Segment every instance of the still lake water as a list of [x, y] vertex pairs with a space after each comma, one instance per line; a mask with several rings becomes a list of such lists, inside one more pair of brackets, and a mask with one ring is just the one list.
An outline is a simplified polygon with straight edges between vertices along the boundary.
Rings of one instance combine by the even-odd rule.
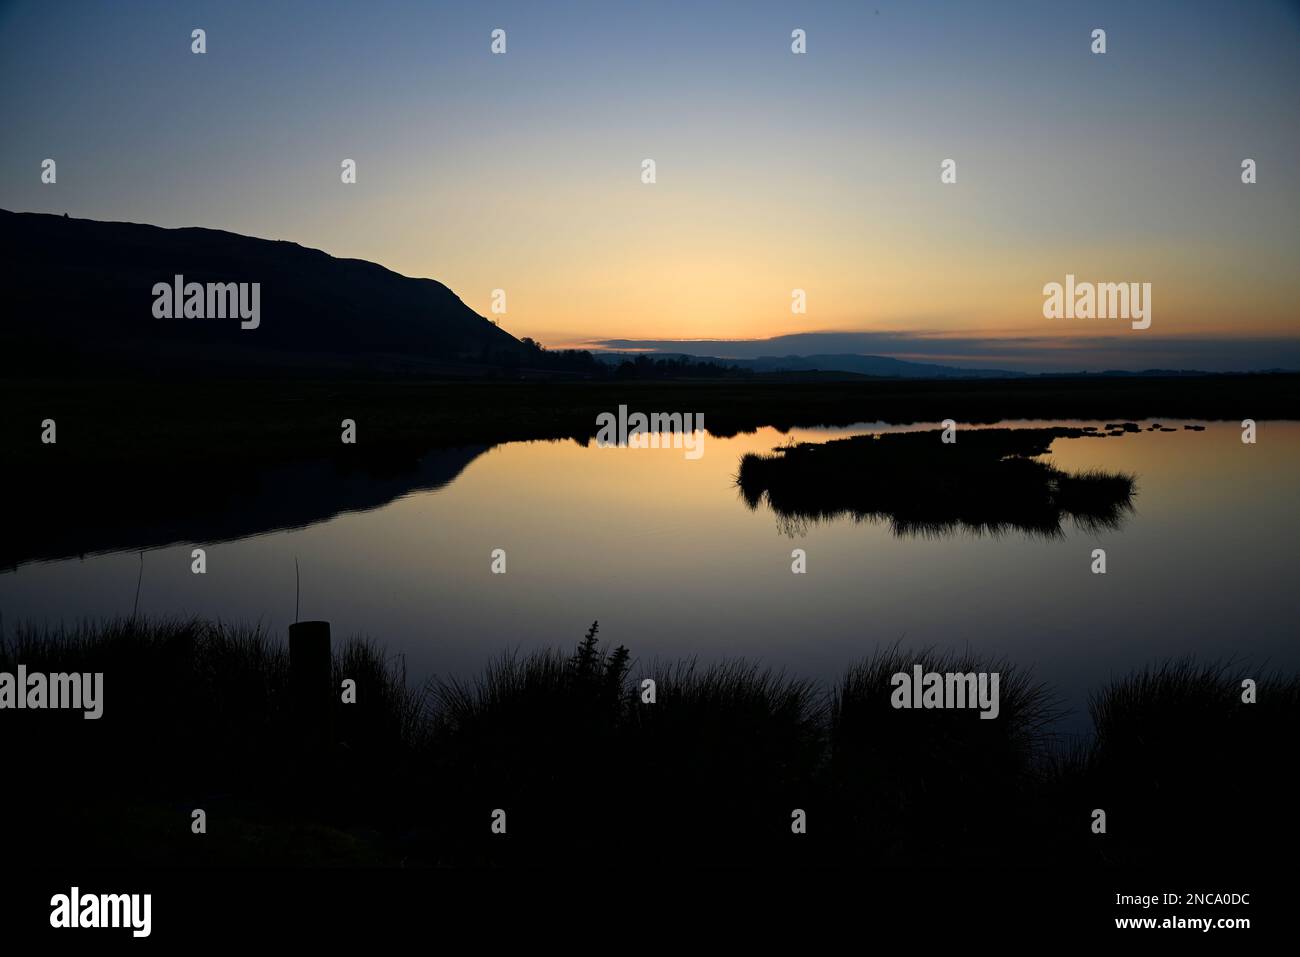
[[[689, 461], [681, 450], [584, 447], [572, 441], [512, 443], [467, 456], [468, 464], [443, 488], [412, 493], [369, 511], [344, 513], [305, 528], [267, 532], [228, 542], [179, 544], [145, 551], [139, 611], [148, 616], [193, 615], [262, 625], [281, 635], [294, 617], [295, 557], [301, 570], [301, 616], [332, 621], [335, 637], [366, 634], [404, 657], [412, 683], [435, 673], [470, 675], [503, 649], [574, 645], [594, 619], [611, 643], [628, 645], [637, 659], [695, 657], [704, 663], [738, 655], [821, 680], [833, 680], [849, 664], [892, 642], [1004, 655], [1055, 687], [1073, 713], [1060, 730], [1086, 730], [1086, 697], [1111, 677], [1169, 657], [1232, 658], [1252, 667], [1300, 668], [1297, 544], [1300, 540], [1300, 422], [1262, 422], [1256, 445], [1244, 445], [1236, 423], [1208, 423], [1204, 432], [1184, 431], [1182, 421], [1160, 420], [1176, 432], [1143, 432], [1102, 439], [1057, 439], [1047, 459], [1066, 472], [1102, 469], [1136, 474], [1135, 508], [1118, 531], [1086, 532], [1067, 523], [1062, 538], [962, 533], [936, 538], [897, 537], [886, 524], [835, 519], [790, 538], [765, 503], [751, 512], [733, 484], [741, 456], [787, 443], [896, 429], [881, 425], [705, 437], [703, 457]], [[0, 574], [0, 611], [6, 631], [19, 621], [56, 625], [132, 613], [141, 558], [135, 550], [31, 564]], [[190, 573], [192, 546], [207, 548], [207, 575]], [[791, 549], [807, 551], [807, 575], [791, 574]], [[1091, 551], [1107, 551], [1108, 574], [1091, 574]], [[490, 573], [494, 548], [507, 551], [507, 574]], [[1015, 422], [1005, 426], [1105, 423]]]

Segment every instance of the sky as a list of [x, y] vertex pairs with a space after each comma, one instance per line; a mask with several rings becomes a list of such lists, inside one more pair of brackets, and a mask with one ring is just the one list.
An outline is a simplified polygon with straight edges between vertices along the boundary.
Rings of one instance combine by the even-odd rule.
[[[505, 329], [555, 347], [622, 342], [729, 341], [846, 333], [883, 354], [1017, 368], [1300, 367], [1300, 181], [1300, 2], [1223, 2], [799, 2], [329, 2], [0, 2], [0, 208], [179, 227], [199, 225], [294, 242], [443, 282], [480, 313], [490, 316], [494, 289], [506, 290]], [[1044, 319], [1043, 287], [1070, 274], [1082, 281], [1151, 283], [1152, 327], [1134, 331], [1124, 320]], [[42, 184], [40, 162], [56, 159], [57, 183]], [[1241, 183], [1242, 159], [1257, 161], [1257, 183]], [[192, 29], [206, 30], [207, 53], [191, 53]], [[342, 160], [356, 160], [357, 183], [340, 182]], [[793, 29], [806, 30], [807, 53], [791, 53]], [[506, 53], [491, 53], [491, 31], [506, 30]], [[1091, 53], [1093, 29], [1106, 30], [1106, 53]], [[956, 161], [956, 183], [939, 181], [944, 159]], [[642, 160], [656, 161], [656, 183], [642, 183]], [[807, 312], [791, 312], [793, 289], [805, 290]]]

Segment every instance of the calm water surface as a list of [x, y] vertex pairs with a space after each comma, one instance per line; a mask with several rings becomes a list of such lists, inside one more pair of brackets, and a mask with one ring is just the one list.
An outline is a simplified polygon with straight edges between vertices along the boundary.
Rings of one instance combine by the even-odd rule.
[[[262, 624], [280, 634], [294, 618], [295, 557], [301, 569], [301, 617], [331, 620], [336, 635], [367, 634], [404, 656], [413, 682], [436, 672], [470, 674], [505, 648], [574, 644], [597, 618], [604, 638], [627, 645], [638, 658], [697, 656], [704, 662], [741, 655], [819, 679], [833, 679], [849, 663], [893, 641], [1004, 655], [1056, 686], [1075, 713], [1061, 728], [1081, 730], [1089, 690], [1146, 662], [1189, 653], [1294, 669], [1300, 665], [1297, 543], [1300, 539], [1300, 422], [1260, 423], [1258, 445], [1243, 445], [1237, 425], [1207, 423], [1206, 432], [1184, 431], [1181, 422], [1161, 420], [1178, 431], [1056, 441], [1048, 458], [1064, 471], [1121, 470], [1137, 475], [1135, 509], [1119, 530], [1095, 533], [1068, 526], [1052, 541], [1020, 534], [898, 538], [886, 524], [831, 520], [792, 538], [765, 504], [748, 510], [733, 485], [740, 457], [786, 443], [889, 430], [887, 425], [781, 433], [771, 428], [727, 439], [707, 435], [702, 458], [688, 461], [681, 450], [586, 448], [571, 441], [512, 443], [479, 454], [447, 487], [414, 493], [369, 511], [346, 513], [306, 528], [262, 534], [228, 542], [179, 544], [144, 552], [140, 612], [151, 616], [191, 615]], [[6, 627], [18, 621], [57, 624], [131, 613], [141, 556], [131, 551], [23, 566], [0, 575], [0, 607]], [[207, 547], [208, 574], [190, 573], [190, 548]], [[791, 574], [791, 549], [806, 549], [808, 574]], [[1091, 574], [1091, 550], [1107, 551], [1108, 575]], [[508, 574], [491, 574], [490, 553], [506, 549]]]

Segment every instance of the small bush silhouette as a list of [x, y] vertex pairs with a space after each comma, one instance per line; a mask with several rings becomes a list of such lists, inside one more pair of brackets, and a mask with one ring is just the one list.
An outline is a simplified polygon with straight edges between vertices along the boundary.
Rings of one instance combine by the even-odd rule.
[[1118, 528], [1131, 510], [1137, 482], [1132, 475], [1091, 471], [1071, 475], [1035, 458], [1046, 454], [1056, 439], [1099, 436], [1090, 430], [1065, 427], [1029, 429], [969, 429], [961, 432], [956, 444], [943, 444], [940, 431], [890, 433], [784, 446], [767, 455], [747, 454], [741, 460], [737, 481], [742, 498], [752, 510], [766, 499], [786, 535], [802, 534], [810, 524], [845, 517], [858, 521], [885, 521], [898, 536], [937, 536], [962, 531], [998, 535], [1013, 531], [1045, 537], [1060, 537], [1067, 519], [1089, 532]]

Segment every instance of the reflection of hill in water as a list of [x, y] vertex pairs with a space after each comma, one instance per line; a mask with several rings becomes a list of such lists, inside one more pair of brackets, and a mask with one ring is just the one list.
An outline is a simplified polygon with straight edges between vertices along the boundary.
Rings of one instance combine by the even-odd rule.
[[748, 454], [742, 458], [737, 482], [743, 498], [752, 510], [765, 498], [786, 535], [802, 534], [810, 524], [847, 517], [857, 521], [887, 521], [897, 536], [938, 536], [964, 531], [997, 535], [1010, 531], [1049, 537], [1061, 536], [1066, 519], [1087, 530], [1118, 529], [1131, 511], [1136, 487], [1134, 475], [1094, 471], [1069, 474], [1033, 458], [1047, 453], [1056, 438], [1106, 438], [1094, 430], [1057, 427], [1026, 429], [968, 429], [958, 432], [955, 443], [943, 444], [940, 430], [859, 436], [818, 444], [803, 443], [777, 449], [769, 455]]
[[145, 490], [131, 475], [87, 482], [74, 494], [56, 490], [49, 503], [7, 503], [17, 513], [6, 517], [6, 534], [0, 547], [0, 568], [104, 552], [159, 547], [180, 542], [208, 543], [314, 524], [343, 513], [378, 508], [412, 492], [438, 489], [448, 484], [491, 445], [480, 445], [418, 453], [388, 453], [353, 465], [329, 460], [271, 466], [252, 473], [187, 469], [166, 482], [151, 474]]

